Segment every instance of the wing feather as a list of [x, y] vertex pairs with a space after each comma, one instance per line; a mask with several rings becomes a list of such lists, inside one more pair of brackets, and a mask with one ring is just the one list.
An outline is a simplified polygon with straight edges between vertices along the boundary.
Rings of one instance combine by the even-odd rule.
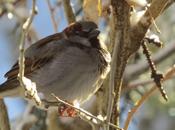
[[[64, 35], [61, 33], [58, 33], [51, 35], [38, 41], [30, 46], [26, 51], [25, 58], [25, 70], [24, 75], [27, 76], [34, 72], [38, 69], [46, 64], [52, 60], [54, 55], [56, 52], [54, 47], [50, 48], [48, 48], [48, 46], [52, 46], [53, 42], [57, 42], [62, 39], [64, 39]], [[17, 61], [12, 67], [5, 75], [5, 76], [7, 79], [6, 83], [7, 82], [10, 82], [17, 78], [19, 71], [19, 66]], [[52, 51], [52, 53], [48, 53], [51, 52]], [[52, 50], [50, 50], [51, 48]]]

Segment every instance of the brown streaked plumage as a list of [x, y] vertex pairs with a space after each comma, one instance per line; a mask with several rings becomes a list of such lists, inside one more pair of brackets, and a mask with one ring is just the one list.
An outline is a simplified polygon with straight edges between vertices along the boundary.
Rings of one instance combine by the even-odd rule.
[[[95, 23], [89, 21], [85, 22], [80, 21], [72, 24], [62, 31], [63, 32], [48, 36], [49, 37], [44, 38], [33, 44], [26, 50], [25, 55], [25, 77], [29, 78], [36, 83], [38, 92], [44, 93], [44, 99], [49, 100], [53, 100], [50, 94], [53, 93], [62, 99], [67, 100], [70, 102], [77, 101], [81, 103], [86, 100], [95, 93], [100, 86], [102, 82], [102, 78], [104, 78], [109, 71], [110, 55], [108, 51], [102, 46], [98, 39], [99, 32]], [[7, 77], [7, 81], [0, 85], [0, 96], [13, 96], [15, 93], [15, 96], [20, 96], [21, 92], [17, 78], [18, 73], [19, 69], [18, 62], [4, 75]], [[9, 91], [14, 91], [16, 92], [9, 93], [5, 93]]]

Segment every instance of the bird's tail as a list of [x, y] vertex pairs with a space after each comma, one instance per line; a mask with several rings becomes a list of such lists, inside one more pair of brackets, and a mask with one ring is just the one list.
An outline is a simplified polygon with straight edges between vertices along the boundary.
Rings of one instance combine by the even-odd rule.
[[21, 93], [20, 92], [19, 82], [4, 82], [4, 83], [0, 85], [0, 98], [6, 97], [17, 96]]

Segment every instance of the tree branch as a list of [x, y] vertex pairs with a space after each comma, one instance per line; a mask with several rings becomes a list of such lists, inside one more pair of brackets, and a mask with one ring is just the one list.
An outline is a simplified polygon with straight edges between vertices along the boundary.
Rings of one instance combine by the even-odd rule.
[[[111, 44], [114, 44], [113, 55], [112, 53], [111, 73], [110, 71], [109, 98], [107, 114], [107, 118], [108, 122], [111, 118], [111, 113], [112, 115], [112, 124], [114, 121], [116, 125], [119, 125], [119, 105], [121, 89], [123, 77], [123, 73], [130, 55], [134, 54], [139, 48], [141, 44], [141, 41], [144, 37], [147, 30], [153, 21], [158, 15], [162, 13], [163, 10], [167, 4], [168, 0], [153, 0], [152, 4], [151, 5], [135, 26], [131, 27], [129, 18], [130, 16], [130, 8], [126, 1], [122, 0], [111, 0], [113, 20], [115, 37], [115, 43], [113, 40]], [[116, 104], [116, 108], [114, 109], [112, 104]], [[114, 95], [114, 91], [116, 95], [114, 101]], [[112, 111], [115, 112], [112, 114]]]
[[58, 109], [62, 108], [65, 105], [74, 109], [75, 111], [75, 115], [73, 116], [77, 115], [82, 119], [86, 121], [89, 121], [94, 124], [103, 124], [108, 125], [114, 128], [120, 130], [124, 130], [120, 128], [112, 123], [109, 122], [104, 119], [101, 119], [95, 116], [90, 113], [79, 107], [77, 107], [63, 100], [62, 100], [56, 96], [56, 95], [52, 93], [51, 95], [56, 99], [56, 102], [49, 102], [45, 100], [43, 100], [43, 102], [46, 108], [53, 107], [58, 107]]
[[[1, 10], [3, 11], [0, 12], [0, 16], [1, 18], [4, 14], [8, 13], [9, 10], [5, 8]], [[13, 4], [11, 5], [15, 6], [23, 0], [16, 0], [8, 3]], [[0, 1], [3, 2], [0, 4], [5, 4], [3, 3], [7, 2], [9, 1], [4, 1], [4, 2]]]
[[137, 24], [131, 28], [130, 34], [131, 36], [131, 40], [130, 44], [128, 44], [129, 49], [130, 47], [131, 53], [131, 54], [135, 53], [139, 48], [141, 44], [141, 41], [144, 37], [148, 29], [153, 22], [153, 19], [155, 19], [163, 12], [165, 8], [168, 3], [168, 0], [153, 0], [150, 6], [146, 11]]
[[18, 79], [20, 83], [21, 87], [23, 87], [24, 88], [27, 95], [28, 96], [31, 98], [33, 98], [38, 105], [41, 104], [40, 98], [39, 97], [37, 93], [36, 86], [36, 84], [32, 82], [31, 81], [31, 80], [24, 77], [25, 63], [24, 65], [25, 58], [24, 54], [25, 52], [25, 48], [24, 50], [25, 44], [25, 37], [26, 37], [29, 30], [29, 28], [33, 20], [34, 16], [36, 13], [35, 7], [36, 3], [36, 0], [33, 0], [32, 7], [32, 11], [30, 16], [23, 25], [23, 28], [19, 46], [19, 62], [18, 60], [19, 66], [19, 70]]
[[[136, 80], [128, 84], [124, 90], [124, 91], [127, 90], [131, 89], [135, 89], [140, 86], [144, 86], [154, 83], [154, 81], [150, 79], [146, 80], [142, 80], [138, 79], [139, 80]], [[167, 78], [167, 80], [173, 80], [174, 77], [175, 79], [175, 75], [174, 75], [171, 77]]]
[[50, 0], [47, 0], [48, 10], [49, 8], [51, 18], [54, 31], [57, 32], [57, 30], [58, 26], [56, 21], [55, 18], [54, 13], [54, 9], [51, 5]]
[[[112, 123], [115, 123], [118, 127], [119, 125], [119, 107], [121, 88], [122, 84], [123, 74], [129, 55], [128, 51], [127, 50], [127, 45], [129, 41], [128, 28], [129, 30], [129, 16], [130, 8], [126, 1], [122, 0], [111, 0], [111, 3], [113, 11], [113, 18], [112, 18], [114, 26], [114, 29], [112, 33], [116, 33], [112, 35], [116, 36], [115, 37], [114, 41], [111, 41], [114, 46], [113, 52], [112, 55], [112, 59], [110, 75], [109, 86], [109, 99], [107, 113], [107, 121], [110, 121], [111, 119], [111, 114], [112, 116]], [[114, 110], [114, 103], [116, 108]], [[113, 115], [112, 112], [112, 111], [114, 111]], [[109, 129], [109, 128], [110, 127], [106, 128]], [[113, 94], [115, 93], [116, 95]], [[114, 100], [115, 97], [115, 102]]]
[[[128, 80], [132, 80], [130, 79], [135, 78], [135, 76], [137, 76], [141, 74], [149, 69], [149, 65], [147, 64], [146, 60], [142, 60], [136, 64], [131, 65], [127, 66], [127, 67], [125, 71], [125, 79]], [[155, 64], [160, 63], [162, 61], [163, 61], [174, 53], [175, 49], [175, 44], [173, 43], [169, 43], [171, 44], [167, 44], [165, 47], [160, 50], [154, 55], [153, 56], [153, 60]]]
[[8, 115], [6, 106], [3, 99], [0, 99], [0, 130], [10, 130], [10, 125]]
[[[155, 84], [150, 90], [143, 95], [139, 101], [137, 101], [137, 104], [132, 108], [130, 112], [128, 112], [128, 115], [126, 121], [125, 120], [124, 130], [127, 130], [130, 123], [133, 117], [136, 112], [145, 101], [150, 97], [153, 92], [156, 92], [154, 91], [159, 89], [157, 87]], [[168, 78], [173, 76], [175, 72], [175, 65], [170, 69], [168, 69], [163, 80], [164, 81], [166, 81]]]
[[67, 18], [67, 20], [69, 24], [75, 22], [76, 21], [75, 16], [73, 12], [72, 8], [70, 4], [70, 0], [63, 0], [63, 4], [65, 13]]

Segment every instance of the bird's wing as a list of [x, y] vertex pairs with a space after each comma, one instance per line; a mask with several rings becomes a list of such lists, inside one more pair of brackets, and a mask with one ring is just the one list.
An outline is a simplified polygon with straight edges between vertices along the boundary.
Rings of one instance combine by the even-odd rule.
[[[64, 35], [63, 37], [62, 33], [56, 33], [58, 34], [54, 34], [40, 40], [33, 44], [26, 50], [25, 55], [25, 76], [30, 75], [30, 74], [46, 64], [47, 63], [52, 60], [55, 53], [56, 53], [56, 49], [54, 47], [54, 42], [58, 43], [59, 44], [58, 40], [64, 39]], [[5, 75], [5, 76], [7, 79], [6, 83], [12, 80], [17, 79], [17, 76], [19, 72], [19, 66], [17, 61], [12, 67]], [[56, 44], [55, 45], [56, 47]]]

